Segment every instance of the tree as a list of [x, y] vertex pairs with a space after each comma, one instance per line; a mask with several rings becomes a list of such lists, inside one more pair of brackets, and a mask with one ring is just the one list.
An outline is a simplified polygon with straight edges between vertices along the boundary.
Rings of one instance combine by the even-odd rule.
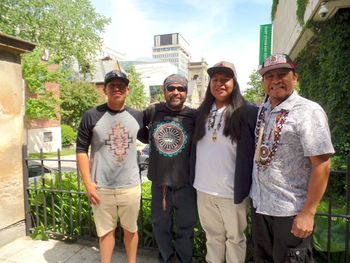
[[46, 91], [45, 84], [47, 82], [61, 82], [65, 75], [64, 73], [57, 70], [50, 72], [46, 64], [40, 62], [41, 53], [41, 49], [35, 49], [32, 53], [24, 55], [22, 58], [23, 70], [23, 74], [26, 80], [27, 88], [29, 92], [29, 98], [26, 99], [26, 111], [25, 111], [27, 119], [39, 119], [43, 118], [56, 119], [57, 117], [56, 115], [58, 103], [59, 102], [58, 98], [54, 96], [52, 92]]
[[245, 99], [246, 99], [252, 103], [254, 103], [258, 105], [262, 103], [264, 99], [265, 95], [261, 79], [261, 76], [255, 71], [254, 71], [249, 75], [250, 80], [248, 83], [249, 87], [250, 86], [246, 91], [244, 95]]
[[146, 104], [147, 97], [145, 96], [143, 83], [141, 81], [140, 74], [136, 72], [135, 66], [131, 65], [126, 70], [128, 74], [128, 78], [130, 81], [129, 85], [130, 91], [128, 96], [126, 100], [126, 105], [127, 105], [136, 109], [141, 110], [145, 108]]
[[100, 35], [106, 25], [111, 21], [98, 13], [97, 14], [89, 0], [19, 0], [15, 1], [11, 0], [2, 0], [0, 3], [0, 31], [7, 34], [22, 38], [22, 39], [36, 43], [38, 47], [44, 50], [50, 54], [51, 62], [56, 63], [63, 63], [70, 64], [74, 58], [79, 62], [81, 72], [86, 73], [91, 71], [90, 60], [94, 57], [101, 46], [102, 42]]
[[[105, 26], [110, 20], [98, 14], [92, 6], [89, 0], [19, 0], [15, 1], [9, 0], [0, 0], [0, 31], [7, 34], [18, 37], [28, 41], [35, 42], [38, 46], [32, 54], [25, 54], [22, 59], [23, 75], [30, 93], [41, 95], [29, 98], [26, 102], [26, 116], [30, 119], [40, 119], [45, 117], [53, 119], [56, 118], [57, 107], [59, 103], [51, 93], [46, 91], [44, 86], [45, 82], [56, 82], [62, 84], [67, 77], [67, 71], [63, 71], [59, 69], [54, 72], [48, 72], [47, 67], [48, 64], [56, 64], [65, 65], [65, 68], [69, 68], [73, 61], [77, 61], [81, 72], [85, 74], [92, 71], [92, 67], [90, 61], [101, 47], [102, 40], [100, 34], [103, 30]], [[47, 63], [43, 64], [40, 58], [45, 54], [49, 54]]]
[[62, 123], [66, 124], [75, 129], [76, 130], [80, 122], [82, 116], [85, 111], [96, 106], [99, 102], [100, 95], [96, 88], [96, 86], [90, 83], [86, 82], [75, 82], [71, 83], [67, 82], [62, 85], [61, 88], [60, 98], [61, 102], [61, 113]]

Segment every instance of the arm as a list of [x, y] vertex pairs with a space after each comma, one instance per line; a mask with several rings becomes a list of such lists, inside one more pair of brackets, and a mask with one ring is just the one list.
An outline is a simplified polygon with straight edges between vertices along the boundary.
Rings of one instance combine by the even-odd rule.
[[322, 155], [309, 157], [312, 165], [312, 170], [307, 193], [307, 197], [304, 206], [302, 210], [294, 219], [294, 220], [291, 232], [297, 237], [301, 238], [305, 238], [311, 235], [314, 225], [314, 217], [316, 213], [317, 207], [326, 189], [328, 181], [330, 170], [330, 155], [326, 154], [327, 155]]
[[152, 105], [143, 111], [143, 116], [142, 127], [139, 131], [137, 137], [137, 139], [141, 141], [143, 143], [148, 144], [149, 142], [150, 123], [154, 116], [155, 112], [155, 105]]
[[100, 203], [100, 199], [97, 194], [96, 188], [96, 184], [91, 181], [90, 176], [90, 171], [88, 154], [80, 152], [81, 153], [77, 153], [77, 164], [79, 169], [82, 176], [83, 181], [86, 188], [88, 197], [91, 202], [95, 205], [99, 204]]

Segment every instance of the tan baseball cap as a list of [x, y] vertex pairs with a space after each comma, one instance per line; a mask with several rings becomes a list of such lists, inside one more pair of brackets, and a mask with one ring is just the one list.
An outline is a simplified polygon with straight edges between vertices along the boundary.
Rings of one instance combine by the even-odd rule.
[[210, 77], [212, 77], [212, 75], [219, 72], [222, 73], [226, 73], [235, 78], [237, 78], [237, 75], [234, 64], [226, 61], [220, 61], [210, 68], [209, 67], [207, 71]]

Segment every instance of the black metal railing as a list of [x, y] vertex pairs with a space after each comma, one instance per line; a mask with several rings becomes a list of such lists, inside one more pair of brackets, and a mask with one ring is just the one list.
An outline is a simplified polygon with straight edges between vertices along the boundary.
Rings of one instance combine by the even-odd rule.
[[[79, 172], [75, 167], [71, 167], [71, 172], [67, 168], [67, 163], [77, 163], [73, 160], [62, 158], [60, 152], [57, 150], [57, 158], [44, 158], [42, 152], [39, 158], [28, 158], [24, 149], [24, 187], [26, 218], [26, 227], [27, 235], [31, 234], [36, 228], [41, 227], [51, 236], [72, 239], [82, 238], [87, 239], [97, 238], [91, 208]], [[314, 235], [314, 251], [318, 262], [342, 262], [349, 263], [349, 231], [350, 209], [350, 157], [347, 157], [347, 171], [332, 171], [327, 191], [320, 207], [324, 209], [316, 214], [316, 227]], [[139, 246], [146, 248], [156, 248], [156, 243], [153, 236], [150, 218], [151, 208], [150, 184], [142, 194], [139, 218]], [[38, 176], [30, 177], [28, 173], [33, 162], [39, 165], [40, 171]], [[122, 240], [121, 228], [117, 228], [117, 238]], [[57, 163], [57, 168], [48, 167], [48, 163]], [[196, 256], [202, 256], [206, 251], [202, 249]], [[203, 233], [195, 234], [204, 238]]]

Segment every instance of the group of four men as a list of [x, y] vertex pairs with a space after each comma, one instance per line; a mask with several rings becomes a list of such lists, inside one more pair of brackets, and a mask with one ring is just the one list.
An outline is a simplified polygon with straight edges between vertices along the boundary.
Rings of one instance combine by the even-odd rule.
[[[152, 104], [142, 113], [125, 106], [125, 101], [129, 91], [129, 81], [125, 73], [115, 70], [105, 74], [104, 89], [108, 102], [88, 111], [82, 116], [77, 139], [77, 161], [93, 210], [97, 233], [100, 241], [101, 263], [111, 263], [115, 242], [115, 231], [118, 221], [123, 229], [125, 247], [129, 263], [136, 262], [138, 240], [137, 223], [141, 192], [139, 171], [137, 162], [136, 139], [150, 144], [150, 153], [148, 177], [152, 182], [152, 226], [159, 250], [159, 262], [170, 262], [175, 258], [181, 262], [191, 262], [193, 254], [193, 230], [198, 221], [197, 210], [196, 191], [193, 187], [194, 176], [191, 171], [192, 137], [196, 121], [196, 111], [184, 105], [188, 91], [188, 82], [184, 77], [174, 74], [167, 77], [163, 83], [165, 103]], [[329, 157], [334, 153], [326, 115], [319, 105], [299, 96], [294, 89], [298, 78], [293, 62], [284, 54], [273, 54], [265, 60], [260, 70], [267, 99], [260, 107], [255, 130], [255, 156], [251, 158], [253, 165], [251, 190], [254, 251], [255, 262], [292, 262], [297, 259], [301, 262], [312, 262], [311, 238], [317, 206], [325, 191], [329, 175]]]

